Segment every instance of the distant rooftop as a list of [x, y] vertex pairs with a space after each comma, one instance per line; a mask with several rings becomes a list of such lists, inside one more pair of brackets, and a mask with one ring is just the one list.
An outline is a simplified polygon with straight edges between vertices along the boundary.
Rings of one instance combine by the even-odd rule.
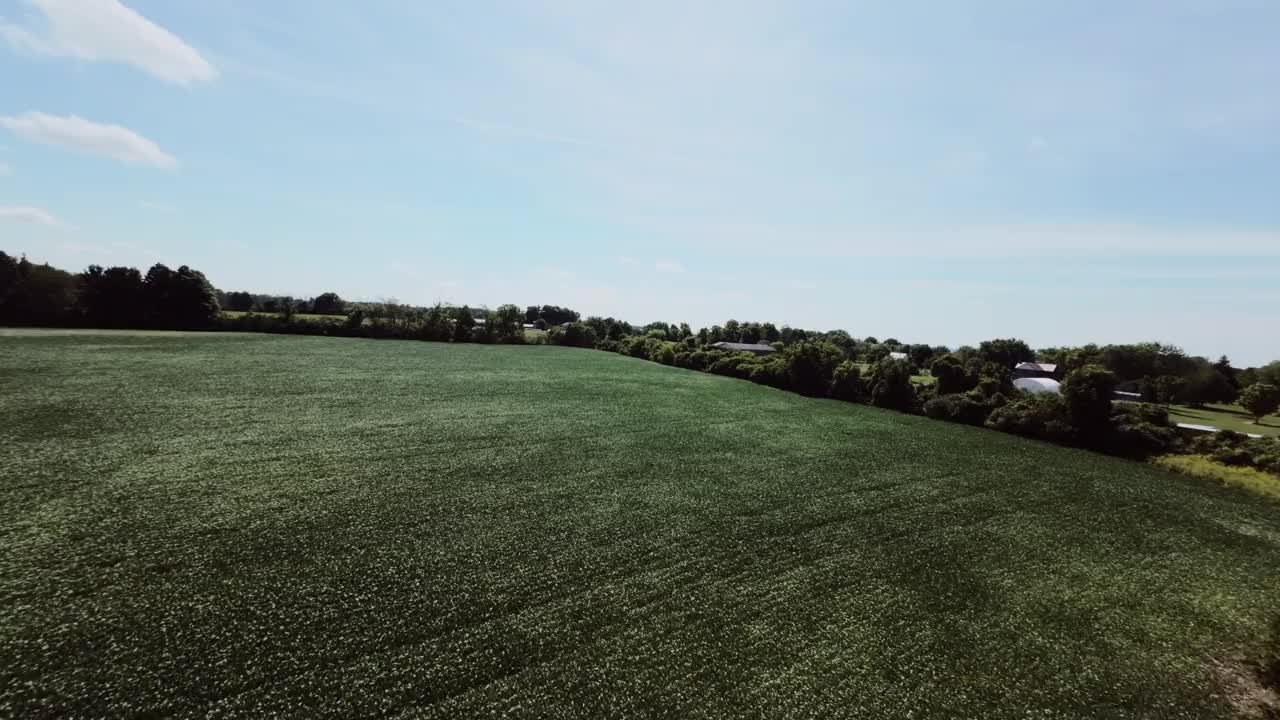
[[890, 352], [888, 355], [889, 359], [896, 360], [907, 360], [909, 357], [907, 353], [901, 352]]
[[1053, 373], [1057, 371], [1057, 365], [1049, 363], [1023, 362], [1016, 365], [1014, 369], [1017, 370]]
[[712, 347], [724, 350], [752, 352], [760, 354], [776, 352], [774, 347], [765, 344], [749, 343], [719, 342], [712, 344]]

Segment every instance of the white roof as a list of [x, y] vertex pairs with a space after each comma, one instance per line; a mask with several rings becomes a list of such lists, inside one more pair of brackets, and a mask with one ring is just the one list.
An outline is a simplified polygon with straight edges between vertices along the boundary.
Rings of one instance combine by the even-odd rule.
[[1022, 362], [1015, 365], [1015, 370], [1023, 370], [1049, 372], [1050, 373], [1056, 372], [1057, 368], [1057, 364], [1046, 363], [1026, 362]]
[[1018, 378], [1013, 381], [1014, 387], [1029, 392], [1037, 394], [1042, 393], [1049, 393], [1060, 394], [1060, 383], [1055, 380], [1047, 378]]
[[890, 352], [888, 356], [890, 359], [897, 360], [904, 360], [908, 359], [908, 354], [901, 352]]

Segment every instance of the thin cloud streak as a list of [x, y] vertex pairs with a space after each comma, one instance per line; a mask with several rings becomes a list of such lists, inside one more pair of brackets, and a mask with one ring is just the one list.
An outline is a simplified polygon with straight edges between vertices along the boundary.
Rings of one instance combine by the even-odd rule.
[[83, 153], [104, 156], [128, 163], [140, 164], [158, 168], [172, 168], [178, 165], [177, 159], [163, 151], [156, 143], [123, 126], [93, 122], [77, 116], [60, 116], [34, 111], [18, 116], [0, 116], [0, 126], [29, 141], [55, 146]]
[[5, 220], [54, 227], [66, 227], [65, 223], [48, 211], [41, 208], [26, 206], [5, 206], [0, 208], [0, 220]]

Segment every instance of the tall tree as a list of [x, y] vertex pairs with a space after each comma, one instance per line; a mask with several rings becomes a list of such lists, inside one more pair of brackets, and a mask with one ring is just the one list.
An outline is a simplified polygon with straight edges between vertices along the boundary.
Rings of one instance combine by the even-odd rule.
[[1255, 421], [1260, 423], [1264, 416], [1280, 411], [1280, 387], [1268, 383], [1260, 382], [1247, 387], [1240, 397], [1240, 404], [1255, 417]]
[[453, 340], [460, 342], [465, 342], [471, 340], [471, 332], [475, 325], [475, 318], [470, 308], [466, 306], [453, 308], [451, 315], [454, 322]]
[[1116, 379], [1114, 373], [1099, 365], [1087, 365], [1068, 374], [1061, 385], [1061, 393], [1066, 403], [1070, 420], [1083, 436], [1100, 436], [1109, 425], [1112, 399], [1116, 385]]
[[139, 327], [144, 323], [143, 302], [143, 279], [137, 268], [121, 267], [102, 268], [96, 265], [91, 265], [77, 277], [78, 289], [76, 308], [82, 320], [96, 327]]
[[310, 311], [315, 314], [326, 315], [341, 315], [346, 313], [346, 304], [338, 294], [333, 292], [326, 292], [314, 298], [310, 304]]
[[1240, 384], [1235, 370], [1232, 366], [1230, 360], [1227, 356], [1223, 355], [1213, 364], [1213, 368], [1223, 376], [1234, 391], [1238, 392], [1240, 389]]
[[512, 304], [505, 304], [498, 307], [494, 315], [494, 331], [500, 339], [512, 339], [524, 335], [521, 321], [523, 317], [519, 308]]
[[1030, 348], [1025, 341], [1010, 338], [988, 340], [980, 343], [977, 353], [983, 360], [1011, 368], [1019, 363], [1033, 361], [1036, 355]]

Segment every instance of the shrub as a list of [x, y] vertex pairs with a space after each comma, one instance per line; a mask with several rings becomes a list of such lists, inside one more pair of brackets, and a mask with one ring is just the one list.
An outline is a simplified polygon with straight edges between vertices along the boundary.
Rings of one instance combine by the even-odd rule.
[[844, 361], [837, 366], [833, 372], [829, 393], [832, 398], [853, 402], [859, 401], [863, 394], [861, 371], [858, 365], [849, 361]]
[[549, 338], [552, 344], [574, 347], [593, 348], [596, 342], [596, 336], [594, 330], [587, 324], [576, 322], [570, 322], [561, 327], [553, 328], [549, 333]]
[[1049, 393], [1027, 395], [993, 411], [985, 423], [986, 427], [1004, 432], [1061, 443], [1070, 443], [1075, 439], [1076, 431], [1068, 419], [1068, 409], [1065, 402], [1060, 396]]
[[924, 414], [930, 418], [979, 426], [983, 425], [993, 410], [993, 406], [976, 390], [969, 393], [941, 395], [925, 402], [923, 406]]
[[911, 382], [912, 370], [909, 361], [884, 359], [878, 362], [872, 367], [868, 381], [872, 404], [879, 407], [906, 411], [912, 409], [915, 398], [914, 388]]
[[821, 341], [805, 341], [792, 346], [785, 351], [784, 358], [790, 389], [801, 394], [813, 396], [825, 396], [829, 391], [836, 366], [840, 363], [843, 356], [839, 348], [829, 342]]
[[965, 392], [973, 387], [973, 381], [960, 359], [953, 354], [948, 353], [936, 358], [931, 365], [931, 373], [935, 378], [936, 391], [939, 396]]
[[1180, 447], [1180, 440], [1175, 430], [1169, 426], [1167, 409], [1151, 404], [1120, 404], [1113, 409], [1110, 421], [1110, 432], [1104, 449], [1113, 454], [1137, 458], [1144, 458], [1173, 451]]
[[1280, 442], [1273, 438], [1251, 438], [1246, 435], [1230, 431], [1221, 431], [1210, 435], [1198, 437], [1190, 443], [1190, 451], [1197, 454], [1205, 455], [1222, 464], [1239, 467], [1247, 467], [1280, 475]]
[[1112, 372], [1098, 365], [1085, 365], [1067, 375], [1061, 386], [1062, 396], [1065, 402], [1069, 421], [1083, 437], [1094, 438], [1105, 434], [1110, 422], [1112, 398], [1116, 385], [1116, 378]]
[[675, 354], [672, 343], [663, 343], [655, 352], [652, 358], [655, 362], [666, 365], [675, 365]]
[[747, 370], [747, 378], [753, 382], [781, 389], [788, 389], [790, 377], [788, 364], [781, 359], [771, 358], [767, 360], [758, 360], [745, 366]]

